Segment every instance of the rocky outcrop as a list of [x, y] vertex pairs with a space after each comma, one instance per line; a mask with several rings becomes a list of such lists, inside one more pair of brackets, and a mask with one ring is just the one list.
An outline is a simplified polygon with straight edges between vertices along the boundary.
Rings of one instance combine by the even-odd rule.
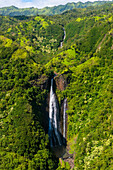
[[66, 74], [62, 74], [64, 75], [57, 75], [54, 79], [56, 84], [56, 88], [61, 91], [65, 90], [65, 89], [67, 86], [67, 79]]

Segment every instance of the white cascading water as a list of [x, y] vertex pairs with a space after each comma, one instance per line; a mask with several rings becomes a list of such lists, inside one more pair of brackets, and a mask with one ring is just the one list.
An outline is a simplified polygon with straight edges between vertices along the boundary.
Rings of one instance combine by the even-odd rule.
[[51, 79], [51, 83], [50, 94], [49, 111], [49, 130], [48, 132], [50, 140], [50, 145], [52, 148], [55, 143], [56, 145], [56, 140], [57, 140], [59, 145], [61, 145], [60, 133], [59, 132], [60, 130], [58, 124], [59, 126], [59, 112], [58, 105], [57, 101], [56, 96], [53, 90], [53, 79]]
[[66, 117], [67, 103], [67, 99], [65, 99], [64, 102], [63, 115], [63, 138], [66, 138]]
[[64, 28], [64, 39], [63, 37], [64, 41], [66, 37], [66, 32]]
[[63, 40], [60, 45], [61, 49], [63, 47], [63, 43], [66, 37], [66, 32], [64, 28], [63, 27], [64, 33], [64, 35]]

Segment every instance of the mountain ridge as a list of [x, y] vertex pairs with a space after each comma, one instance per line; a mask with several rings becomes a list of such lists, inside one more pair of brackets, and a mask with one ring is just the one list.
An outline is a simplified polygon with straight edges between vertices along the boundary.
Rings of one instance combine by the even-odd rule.
[[7, 16], [7, 15], [12, 16], [16, 16], [20, 15], [19, 16], [23, 15], [28, 16], [33, 16], [38, 14], [39, 15], [53, 15], [60, 14], [68, 10], [71, 10], [75, 8], [85, 8], [91, 6], [97, 6], [102, 5], [106, 3], [112, 3], [112, 1], [96, 1], [92, 2], [88, 1], [84, 3], [83, 2], [79, 2], [75, 3], [75, 2], [64, 4], [66, 5], [61, 5], [50, 7], [48, 7], [48, 6], [41, 9], [35, 8], [36, 7], [24, 8], [19, 8], [15, 6], [5, 7], [0, 8], [0, 15]]

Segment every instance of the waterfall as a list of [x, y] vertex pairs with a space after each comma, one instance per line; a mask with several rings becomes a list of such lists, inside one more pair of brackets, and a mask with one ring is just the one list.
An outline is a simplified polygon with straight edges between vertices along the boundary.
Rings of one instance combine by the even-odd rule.
[[63, 43], [66, 37], [66, 32], [64, 28], [63, 27], [64, 33], [64, 35], [63, 40], [60, 45], [61, 49], [63, 47]]
[[66, 37], [66, 32], [64, 28], [63, 27], [64, 33], [64, 39], [63, 37], [64, 41]]
[[63, 137], [65, 140], [66, 136], [66, 117], [67, 103], [67, 99], [64, 100], [63, 114]]
[[50, 146], [52, 147], [58, 143], [60, 146], [61, 144], [60, 134], [59, 121], [59, 111], [58, 104], [55, 93], [54, 94], [53, 87], [53, 79], [51, 79], [51, 83], [50, 94], [49, 111], [49, 131], [48, 131], [50, 142]]

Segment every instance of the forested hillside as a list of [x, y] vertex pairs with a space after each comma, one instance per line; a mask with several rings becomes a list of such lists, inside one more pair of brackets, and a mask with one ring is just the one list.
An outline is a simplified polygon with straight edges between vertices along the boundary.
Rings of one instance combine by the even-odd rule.
[[[68, 170], [72, 168], [75, 170], [113, 170], [113, 81], [113, 5], [107, 4], [96, 8], [90, 7], [83, 9], [75, 9], [66, 12], [60, 15], [48, 16], [26, 16], [19, 17], [0, 16], [0, 100], [0, 163], [0, 170], [14, 169], [31, 170], [43, 169], [58, 170]], [[63, 156], [59, 163], [49, 144], [48, 131], [45, 124], [48, 124], [48, 119], [46, 116], [45, 105], [49, 105], [46, 100], [50, 90], [50, 80], [54, 75], [55, 73], [58, 77], [62, 75], [64, 76], [67, 82], [67, 87], [63, 90], [55, 89], [60, 106], [63, 99], [67, 99], [68, 106], [67, 111], [68, 122], [67, 123], [67, 153], [74, 156], [66, 160]], [[63, 41], [64, 33], [63, 27], [66, 32], [66, 37], [63, 43], [63, 48], [60, 47], [60, 42]], [[72, 159], [73, 165], [70, 162]]]
[[35, 58], [34, 58], [38, 63], [38, 59], [41, 63], [41, 60], [46, 60], [47, 58], [48, 57], [44, 58], [45, 52], [47, 56], [49, 53], [49, 57], [50, 57], [52, 53], [53, 55], [60, 45], [60, 41], [62, 40], [63, 34], [62, 26], [58, 23], [57, 25], [54, 21], [49, 20], [44, 17], [39, 16], [33, 17], [17, 17], [13, 18], [0, 16], [0, 26], [1, 24], [0, 30], [1, 34], [6, 37], [10, 39], [6, 41], [13, 41], [18, 44], [25, 49], [32, 55], [35, 55]]

